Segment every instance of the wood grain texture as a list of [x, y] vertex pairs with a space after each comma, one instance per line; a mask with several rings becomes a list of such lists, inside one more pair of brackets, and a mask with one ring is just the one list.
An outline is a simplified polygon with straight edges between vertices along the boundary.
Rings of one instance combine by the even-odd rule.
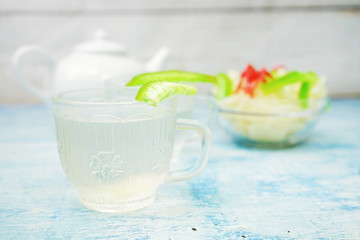
[[[347, 100], [345, 101], [333, 101], [332, 110], [322, 118], [310, 139], [302, 145], [291, 149], [275, 150], [250, 149], [235, 144], [220, 131], [215, 132], [209, 163], [201, 174], [192, 180], [164, 185], [158, 190], [157, 199], [153, 204], [142, 210], [121, 215], [102, 214], [86, 209], [81, 205], [75, 192], [62, 170], [57, 155], [55, 132], [51, 114], [43, 107], [38, 106], [0, 107], [0, 237], [5, 240], [10, 239], [242, 239], [242, 235], [249, 239], [360, 239], [360, 233], [360, 144], [360, 100]], [[186, 150], [186, 154], [192, 154], [195, 146], [190, 144]], [[200, 113], [203, 109], [198, 108], [195, 112]]]
[[[105, 4], [96, 0], [63, 2], [53, 1], [2, 1], [0, 8], [0, 102], [7, 103], [39, 102], [36, 98], [26, 92], [14, 78], [10, 65], [11, 56], [18, 47], [29, 43], [42, 45], [49, 49], [57, 60], [70, 53], [73, 46], [88, 39], [96, 28], [104, 28], [112, 39], [124, 43], [128, 48], [130, 55], [145, 61], [161, 46], [166, 45], [170, 47], [172, 54], [168, 68], [172, 68], [212, 73], [234, 69], [242, 70], [249, 61], [259, 67], [264, 66], [271, 67], [280, 63], [285, 64], [289, 69], [312, 70], [328, 77], [328, 87], [331, 94], [360, 93], [360, 44], [360, 16], [358, 8], [360, 1], [309, 1], [160, 1], [109, 1]], [[27, 74], [31, 80], [39, 84], [45, 73], [38, 63], [31, 59], [23, 64]], [[207, 92], [208, 88], [202, 87], [199, 92]], [[350, 8], [341, 8], [346, 5]], [[311, 6], [317, 6], [314, 10]], [[210, 11], [205, 9], [216, 9]]]
[[223, 9], [238, 8], [248, 9], [253, 8], [258, 11], [280, 8], [295, 8], [300, 7], [311, 8], [316, 7], [327, 8], [335, 10], [333, 7], [355, 6], [360, 5], [360, 0], [349, 0], [345, 1], [341, 0], [316, 0], [318, 1], [306, 0], [301, 1], [295, 0], [260, 0], [256, 1], [250, 0], [225, 0], [221, 1], [215, 0], [202, 0], [198, 1], [186, 0], [154, 0], [150, 1], [142, 0], [138, 1], [120, 0], [107, 0], [106, 2], [99, 0], [65, 0], [61, 1], [53, 0], [49, 1], [45, 0], [34, 0], [30, 2], [22, 0], [0, 0], [0, 11], [7, 12], [14, 11], [35, 12], [44, 11], [61, 12], [72, 11], [93, 12], [105, 10], [107, 11], [122, 10], [143, 10], [148, 11], [152, 10], [193, 9], [210, 9], [215, 8], [219, 10]]

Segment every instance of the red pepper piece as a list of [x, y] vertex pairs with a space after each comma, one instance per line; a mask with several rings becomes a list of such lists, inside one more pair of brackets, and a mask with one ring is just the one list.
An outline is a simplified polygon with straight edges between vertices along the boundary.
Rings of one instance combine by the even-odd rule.
[[264, 68], [259, 71], [256, 70], [253, 66], [249, 64], [246, 69], [245, 69], [241, 75], [241, 80], [235, 92], [237, 92], [243, 89], [245, 93], [249, 94], [252, 98], [254, 96], [254, 92], [257, 86], [262, 82], [266, 82], [266, 77], [271, 77], [270, 73]]

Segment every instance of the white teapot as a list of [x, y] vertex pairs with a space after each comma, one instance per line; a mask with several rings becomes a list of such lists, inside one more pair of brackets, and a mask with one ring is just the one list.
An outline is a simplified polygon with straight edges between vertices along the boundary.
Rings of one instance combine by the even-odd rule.
[[[46, 49], [40, 46], [34, 45], [30, 45], [24, 46], [17, 50], [13, 56], [12, 61], [13, 70], [16, 77], [24, 87], [43, 100], [48, 100], [52, 94], [68, 90], [84, 88], [92, 88], [110, 86], [114, 83], [114, 79], [116, 79], [116, 86], [123, 85], [135, 75], [144, 72], [150, 72], [162, 70], [169, 56], [169, 51], [167, 47], [163, 47], [145, 64], [133, 58], [129, 58], [126, 54], [126, 50], [123, 45], [107, 40], [105, 32], [101, 30], [94, 32], [94, 36], [91, 41], [83, 43], [75, 47], [74, 51], [68, 56], [63, 59], [56, 65], [53, 59]], [[23, 55], [29, 53], [36, 53], [42, 56], [48, 61], [53, 77], [44, 84], [48, 88], [42, 89], [36, 87], [24, 78], [19, 67], [19, 63]]]

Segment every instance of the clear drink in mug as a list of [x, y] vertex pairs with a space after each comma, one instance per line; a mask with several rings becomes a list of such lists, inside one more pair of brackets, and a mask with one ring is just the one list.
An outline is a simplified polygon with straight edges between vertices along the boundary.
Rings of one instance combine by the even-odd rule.
[[[194, 120], [182, 120], [176, 118], [176, 97], [170, 98], [160, 103], [157, 108], [135, 100], [136, 90], [124, 89], [103, 89], [79, 90], [62, 93], [53, 97], [53, 107], [56, 124], [59, 156], [64, 170], [72, 184], [76, 189], [83, 204], [90, 209], [105, 212], [124, 212], [141, 208], [154, 201], [157, 188], [164, 182], [176, 180], [184, 180], [195, 176], [202, 170], [207, 161], [209, 149], [209, 129]], [[170, 170], [171, 157], [173, 153], [176, 127], [199, 131], [202, 135], [202, 148], [200, 156], [191, 169], [181, 170], [174, 172]]]

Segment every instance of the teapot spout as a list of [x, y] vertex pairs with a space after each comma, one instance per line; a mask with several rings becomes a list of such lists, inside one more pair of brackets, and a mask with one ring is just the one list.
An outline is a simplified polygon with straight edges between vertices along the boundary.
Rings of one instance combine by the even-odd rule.
[[169, 57], [169, 51], [168, 47], [161, 47], [157, 52], [146, 64], [145, 67], [146, 71], [151, 72], [160, 71], [164, 69], [168, 61]]

